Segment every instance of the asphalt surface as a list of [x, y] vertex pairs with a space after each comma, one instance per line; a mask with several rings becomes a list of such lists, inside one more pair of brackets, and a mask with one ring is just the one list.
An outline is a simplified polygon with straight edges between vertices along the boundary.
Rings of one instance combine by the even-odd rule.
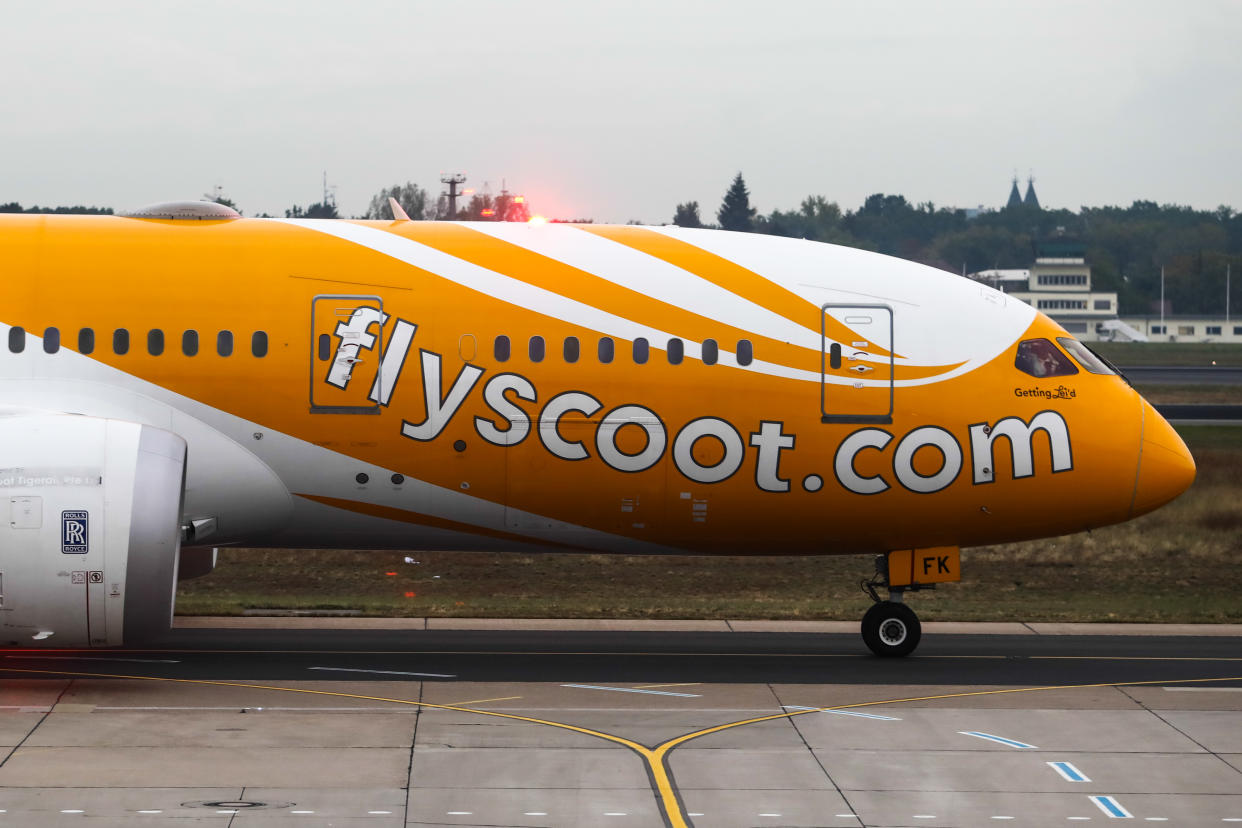
[[1202, 424], [1207, 423], [1234, 423], [1242, 420], [1242, 405], [1220, 404], [1164, 404], [1155, 406], [1158, 412], [1169, 421], [1174, 422]]
[[1, 667], [29, 667], [193, 679], [282, 681], [320, 679], [337, 669], [335, 677], [358, 681], [405, 681], [555, 682], [559, 681], [773, 683], [1016, 685], [1065, 684], [1242, 675], [1242, 640], [1232, 637], [1063, 635], [1059, 636], [926, 635], [915, 654], [905, 659], [874, 658], [855, 634], [640, 631], [599, 632], [460, 630], [236, 630], [178, 629], [153, 645], [107, 650], [2, 650]]
[[1242, 385], [1242, 367], [1220, 366], [1197, 366], [1193, 367], [1171, 366], [1130, 366], [1121, 368], [1122, 373], [1133, 383], [1140, 384], [1232, 385]]

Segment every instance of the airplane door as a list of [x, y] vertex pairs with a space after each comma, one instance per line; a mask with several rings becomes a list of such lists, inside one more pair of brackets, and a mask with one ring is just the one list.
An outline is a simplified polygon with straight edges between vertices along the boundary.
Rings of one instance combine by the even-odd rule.
[[877, 304], [839, 305], [829, 304], [822, 307], [822, 353], [821, 420], [825, 423], [859, 423], [888, 424], [892, 422], [894, 396], [893, 317], [891, 306]]
[[319, 295], [312, 299], [310, 406], [311, 413], [352, 414], [378, 414], [380, 410], [378, 389], [381, 384], [381, 366], [385, 316], [381, 297], [364, 295]]

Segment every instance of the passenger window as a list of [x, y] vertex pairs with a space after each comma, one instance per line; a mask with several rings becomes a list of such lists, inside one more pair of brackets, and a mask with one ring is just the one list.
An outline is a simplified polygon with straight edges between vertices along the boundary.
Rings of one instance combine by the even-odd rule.
[[510, 340], [508, 336], [501, 335], [496, 337], [494, 341], [494, 356], [497, 361], [501, 362], [505, 362], [509, 360], [511, 352]]
[[329, 361], [331, 354], [331, 339], [329, 334], [322, 334], [318, 336], [317, 345], [317, 356], [320, 362], [324, 362]]
[[677, 365], [683, 361], [684, 355], [684, 342], [679, 339], [675, 338], [669, 340], [667, 346], [667, 357], [670, 364]]
[[579, 360], [580, 354], [580, 344], [578, 338], [573, 336], [565, 338], [563, 346], [563, 356], [566, 363], [575, 363]]
[[191, 357], [196, 356], [199, 350], [199, 336], [197, 330], [187, 330], [183, 333], [182, 342], [182, 350], [185, 355]]
[[1018, 369], [1035, 377], [1063, 376], [1077, 374], [1078, 370], [1070, 360], [1048, 340], [1042, 339], [1023, 340], [1018, 346], [1015, 365]]
[[164, 335], [162, 330], [156, 329], [151, 329], [148, 334], [148, 350], [151, 355], [158, 356], [162, 354], [164, 350]]
[[14, 353], [23, 353], [25, 346], [25, 332], [23, 328], [19, 327], [11, 327], [9, 331], [9, 336], [8, 338], [10, 351]]
[[95, 347], [95, 338], [93, 329], [89, 328], [83, 328], [79, 330], [78, 341], [78, 351], [84, 355], [88, 355], [92, 353]]
[[252, 336], [252, 355], [257, 358], [262, 358], [266, 356], [268, 352], [268, 337], [266, 333], [262, 331], [255, 331]]
[[647, 339], [641, 337], [634, 339], [632, 351], [633, 361], [637, 364], [645, 364], [649, 358], [649, 344]]
[[220, 356], [225, 357], [231, 356], [233, 352], [233, 334], [229, 331], [219, 331], [217, 339], [217, 351]]
[[751, 341], [743, 339], [737, 343], [737, 361], [739, 365], [746, 366], [750, 365], [753, 361], [753, 346]]
[[534, 336], [530, 338], [528, 345], [528, 351], [529, 359], [533, 362], [540, 362], [544, 359], [545, 353], [545, 343], [543, 337], [539, 336]]
[[1058, 337], [1057, 342], [1088, 372], [1096, 374], [1112, 375], [1116, 373], [1102, 360], [1098, 357], [1085, 345], [1080, 341], [1067, 337]]
[[705, 365], [713, 365], [717, 363], [718, 359], [718, 346], [715, 340], [711, 339], [706, 339], [702, 345], [702, 360]]
[[60, 333], [58, 328], [50, 327], [45, 330], [43, 340], [43, 348], [46, 354], [54, 354], [58, 352], [60, 348]]
[[598, 361], [603, 364], [608, 364], [613, 361], [615, 354], [614, 339], [607, 337], [599, 339], [598, 346]]
[[129, 333], [127, 329], [115, 329], [113, 336], [113, 350], [116, 355], [124, 355], [128, 353], [129, 347]]

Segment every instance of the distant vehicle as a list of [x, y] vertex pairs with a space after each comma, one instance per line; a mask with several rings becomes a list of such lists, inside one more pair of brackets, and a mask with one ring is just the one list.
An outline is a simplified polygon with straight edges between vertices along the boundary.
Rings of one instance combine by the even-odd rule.
[[767, 236], [671, 227], [242, 218], [223, 205], [177, 202], [122, 216], [4, 216], [0, 221], [6, 275], [0, 321], [0, 640], [17, 646], [108, 646], [156, 636], [169, 628], [176, 580], [211, 571], [216, 546], [588, 551], [620, 554], [879, 555], [862, 637], [880, 655], [905, 655], [917, 645], [921, 628], [903, 593], [960, 577], [959, 547], [1058, 535], [1127, 520], [1169, 502], [1192, 483], [1195, 463], [1175, 431], [1119, 375], [1043, 314], [986, 286], [917, 264], [843, 247]]

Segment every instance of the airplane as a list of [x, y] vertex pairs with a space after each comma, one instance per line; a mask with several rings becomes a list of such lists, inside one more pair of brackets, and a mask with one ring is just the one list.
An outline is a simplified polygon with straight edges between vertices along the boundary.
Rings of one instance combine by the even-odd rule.
[[221, 546], [542, 551], [669, 555], [873, 555], [877, 564], [862, 639], [879, 656], [904, 656], [917, 647], [922, 629], [904, 594], [961, 578], [960, 548], [1055, 536], [1130, 520], [1175, 498], [1194, 481], [1195, 463], [1176, 431], [1109, 365], [1043, 313], [987, 286], [926, 266], [841, 246], [761, 235], [673, 227], [408, 221], [397, 207], [392, 221], [254, 219], [212, 202], [170, 202], [115, 216], [12, 215], [0, 218], [4, 280], [0, 322], [0, 643], [37, 647], [113, 646], [157, 638], [170, 628], [177, 580], [208, 573]]

